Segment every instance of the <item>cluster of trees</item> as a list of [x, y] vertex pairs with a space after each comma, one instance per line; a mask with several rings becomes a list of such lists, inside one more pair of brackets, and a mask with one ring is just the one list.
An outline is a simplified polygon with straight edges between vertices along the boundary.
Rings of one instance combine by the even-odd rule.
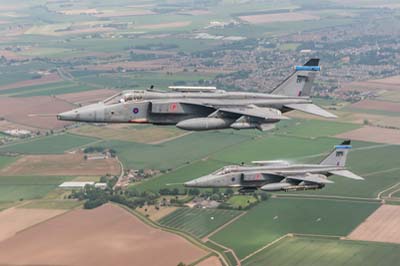
[[111, 156], [111, 157], [115, 157], [116, 155], [116, 150], [108, 148], [102, 147], [93, 147], [91, 146], [86, 148], [82, 151], [86, 154], [95, 153], [104, 153], [108, 152]]
[[92, 209], [102, 205], [110, 201], [117, 203], [122, 204], [131, 208], [143, 207], [146, 204], [156, 204], [156, 199], [160, 196], [158, 193], [146, 192], [138, 192], [134, 190], [130, 190], [122, 191], [123, 190], [115, 191], [112, 188], [117, 180], [116, 176], [111, 178], [106, 176], [100, 181], [105, 181], [107, 184], [107, 188], [105, 189], [95, 187], [91, 185], [87, 185], [81, 190], [72, 192], [69, 198], [74, 198], [80, 200], [85, 200], [84, 207], [86, 209]]

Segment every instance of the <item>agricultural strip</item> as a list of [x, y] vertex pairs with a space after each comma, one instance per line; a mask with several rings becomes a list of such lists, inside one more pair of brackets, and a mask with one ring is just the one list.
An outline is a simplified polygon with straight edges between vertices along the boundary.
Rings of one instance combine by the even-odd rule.
[[199, 238], [203, 237], [238, 215], [242, 213], [238, 211], [215, 209], [186, 208], [181, 208], [159, 220], [159, 222], [161, 225], [176, 229], [190, 234], [194, 236]]
[[61, 134], [59, 135], [55, 135], [44, 137], [37, 138], [29, 140], [19, 143], [6, 145], [0, 148], [0, 153], [4, 153], [9, 152], [13, 153], [30, 154], [57, 154], [65, 152], [67, 150], [82, 146], [99, 140], [93, 138], [81, 136], [70, 134]]
[[276, 266], [297, 265], [323, 265], [328, 266], [341, 265], [364, 266], [387, 265], [397, 265], [400, 258], [400, 245], [367, 242], [355, 241], [348, 241], [335, 239], [304, 237], [288, 237], [270, 247], [242, 262], [242, 266], [257, 266], [272, 265]]
[[44, 196], [63, 182], [72, 179], [68, 177], [50, 176], [45, 177], [41, 176], [12, 176], [14, 177], [0, 176], [0, 201], [15, 201], [23, 199], [25, 200], [30, 199], [35, 199], [40, 198]]
[[154, 142], [164, 141], [164, 139], [169, 139], [174, 137], [178, 137], [186, 133], [173, 127], [142, 126], [127, 126], [123, 127], [119, 126], [104, 126], [98, 127], [89, 125], [73, 129], [69, 132], [75, 133], [74, 134], [98, 138], [103, 139], [113, 140], [128, 141], [142, 143], [146, 143], [150, 144]]

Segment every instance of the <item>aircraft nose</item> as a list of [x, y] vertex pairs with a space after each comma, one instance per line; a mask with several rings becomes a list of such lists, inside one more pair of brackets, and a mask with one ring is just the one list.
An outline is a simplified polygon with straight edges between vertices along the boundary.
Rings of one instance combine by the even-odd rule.
[[186, 187], [195, 187], [196, 186], [198, 182], [195, 180], [190, 180], [192, 181], [185, 182], [184, 185]]
[[72, 121], [77, 120], [78, 114], [79, 114], [78, 110], [74, 109], [76, 110], [73, 110], [61, 113], [57, 115], [57, 119], [59, 120]]

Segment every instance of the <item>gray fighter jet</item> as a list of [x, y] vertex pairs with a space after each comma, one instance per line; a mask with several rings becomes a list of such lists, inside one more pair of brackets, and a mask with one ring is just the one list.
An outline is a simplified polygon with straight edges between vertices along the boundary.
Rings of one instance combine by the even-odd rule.
[[237, 129], [247, 129], [256, 128], [264, 131], [272, 128], [272, 124], [288, 118], [281, 114], [293, 110], [298, 110], [320, 116], [331, 118], [337, 117], [313, 104], [310, 96], [313, 82], [316, 75], [320, 70], [319, 59], [312, 59], [302, 66], [296, 66], [294, 72], [288, 77], [269, 94], [245, 92], [230, 92], [222, 90], [218, 90], [214, 87], [188, 87], [182, 86], [170, 87], [171, 91], [158, 91], [153, 89], [143, 90], [132, 90], [124, 91], [102, 102], [62, 113], [57, 116], [59, 120], [102, 123], [149, 123], [157, 125], [176, 125], [179, 129], [198, 131], [232, 128]]
[[198, 178], [183, 184], [187, 187], [208, 188], [220, 187], [223, 188], [239, 188], [239, 192], [252, 192], [258, 189], [265, 191], [291, 191], [323, 188], [327, 184], [334, 182], [326, 178], [331, 175], [336, 175], [358, 180], [363, 180], [363, 178], [353, 173], [345, 168], [346, 160], [348, 152], [351, 148], [350, 141], [348, 140], [336, 146], [330, 154], [318, 164], [290, 164], [284, 161], [256, 161], [251, 165], [240, 165], [226, 166], [209, 175]]

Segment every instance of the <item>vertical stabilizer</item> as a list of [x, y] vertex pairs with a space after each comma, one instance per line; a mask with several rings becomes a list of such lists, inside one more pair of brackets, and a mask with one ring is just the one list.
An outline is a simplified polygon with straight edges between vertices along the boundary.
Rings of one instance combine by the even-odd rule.
[[346, 163], [347, 155], [350, 149], [352, 148], [350, 140], [346, 140], [339, 145], [336, 145], [333, 151], [324, 159], [319, 163], [322, 165], [326, 165], [339, 166], [344, 167]]
[[312, 87], [317, 73], [320, 69], [319, 63], [319, 59], [314, 58], [310, 60], [302, 66], [296, 66], [295, 71], [280, 84], [271, 92], [273, 94], [289, 96], [310, 96], [312, 91]]

